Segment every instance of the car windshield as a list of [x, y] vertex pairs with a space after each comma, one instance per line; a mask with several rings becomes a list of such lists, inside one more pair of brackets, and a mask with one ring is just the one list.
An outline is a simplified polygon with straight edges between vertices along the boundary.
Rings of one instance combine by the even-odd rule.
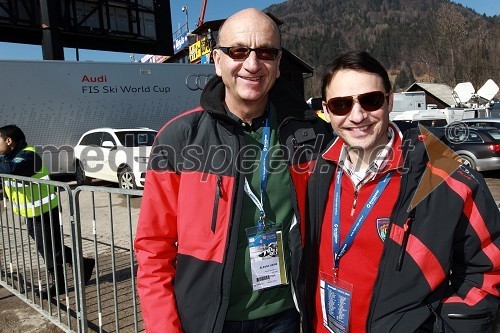
[[155, 131], [123, 131], [119, 132], [114, 132], [123, 146], [128, 147], [148, 146], [152, 146], [155, 137], [157, 132]]

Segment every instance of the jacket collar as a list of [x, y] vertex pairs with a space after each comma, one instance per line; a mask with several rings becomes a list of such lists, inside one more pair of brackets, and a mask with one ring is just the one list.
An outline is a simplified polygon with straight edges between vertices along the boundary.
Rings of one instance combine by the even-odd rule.
[[10, 153], [5, 155], [6, 156], [9, 158], [12, 158], [17, 155], [20, 151], [24, 149], [27, 145], [26, 141], [22, 140], [18, 142], [17, 141], [15, 148]]
[[[302, 97], [293, 87], [288, 81], [278, 78], [275, 83], [274, 87], [271, 89], [269, 98], [271, 103], [273, 104], [278, 115], [278, 122], [281, 123], [285, 118], [292, 117], [302, 119], [313, 119], [317, 117]], [[202, 108], [215, 117], [225, 121], [235, 123], [236, 121], [227, 115], [223, 104], [225, 97], [225, 86], [220, 76], [214, 75], [206, 85], [202, 93], [200, 101]]]

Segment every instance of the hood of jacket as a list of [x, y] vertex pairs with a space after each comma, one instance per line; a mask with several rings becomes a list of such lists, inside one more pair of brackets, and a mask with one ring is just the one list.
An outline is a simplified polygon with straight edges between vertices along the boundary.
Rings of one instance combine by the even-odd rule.
[[[317, 117], [300, 94], [289, 82], [284, 79], [278, 78], [275, 83], [269, 94], [269, 98], [277, 111], [279, 124], [286, 118], [291, 117], [302, 119], [313, 119]], [[229, 122], [236, 122], [226, 114], [224, 105], [225, 95], [225, 86], [220, 76], [215, 75], [207, 83], [202, 93], [200, 100], [200, 104], [203, 109], [213, 116]], [[296, 110], [300, 110], [298, 113]]]

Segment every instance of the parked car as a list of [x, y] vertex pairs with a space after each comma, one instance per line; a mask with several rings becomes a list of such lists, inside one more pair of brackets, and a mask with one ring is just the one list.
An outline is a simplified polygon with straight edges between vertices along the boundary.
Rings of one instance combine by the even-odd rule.
[[465, 123], [467, 126], [482, 127], [492, 127], [499, 128], [500, 130], [500, 118], [473, 118], [469, 119], [463, 119], [461, 122]]
[[121, 129], [109, 128], [97, 128], [84, 133], [78, 142], [74, 149], [77, 185], [89, 184], [92, 178], [118, 183], [121, 189], [135, 189], [144, 186], [145, 176], [148, 160], [153, 142], [156, 135], [157, 131], [147, 128]]
[[478, 171], [496, 170], [500, 169], [500, 129], [491, 127], [464, 127], [453, 130], [445, 130], [447, 141], [447, 145], [457, 153], [462, 159], [463, 163]]

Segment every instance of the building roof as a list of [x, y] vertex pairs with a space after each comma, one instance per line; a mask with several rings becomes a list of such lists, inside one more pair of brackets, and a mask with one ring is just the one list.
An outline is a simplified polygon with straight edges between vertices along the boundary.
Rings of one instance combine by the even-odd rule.
[[282, 60], [288, 58], [296, 65], [300, 67], [302, 69], [302, 73], [305, 73], [310, 74], [314, 73], [314, 68], [302, 59], [293, 53], [288, 50], [284, 48], [282, 48], [283, 57]]
[[449, 106], [457, 104], [453, 97], [453, 89], [449, 86], [445, 84], [433, 83], [423, 83], [415, 82], [405, 91], [423, 91], [427, 93], [425, 94], [431, 95], [436, 99], [440, 100], [440, 101]]
[[217, 20], [209, 21], [202, 23], [204, 24], [191, 31], [192, 34], [197, 35], [202, 35], [207, 33], [209, 28], [212, 31], [218, 31], [221, 26], [225, 21], [225, 19], [221, 19]]

